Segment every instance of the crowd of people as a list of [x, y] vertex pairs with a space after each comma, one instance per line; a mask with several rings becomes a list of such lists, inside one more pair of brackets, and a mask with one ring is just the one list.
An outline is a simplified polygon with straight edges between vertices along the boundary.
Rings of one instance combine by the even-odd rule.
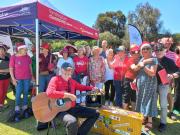
[[[56, 98], [66, 97], [69, 96], [74, 101], [75, 101], [79, 108], [74, 109], [60, 115], [61, 120], [65, 117], [69, 118], [64, 122], [67, 128], [70, 127], [69, 134], [85, 132], [89, 131], [91, 127], [99, 115], [98, 113], [91, 110], [87, 110], [79, 107], [85, 102], [85, 97], [76, 98], [72, 95], [77, 95], [83, 92], [82, 90], [87, 90], [104, 89], [105, 93], [105, 105], [117, 107], [142, 113], [144, 115], [144, 119], [143, 123], [148, 131], [153, 127], [152, 118], [158, 115], [157, 103], [159, 95], [160, 107], [160, 123], [158, 128], [160, 132], [166, 131], [167, 121], [167, 116], [176, 121], [176, 115], [172, 111], [180, 112], [180, 69], [180, 56], [179, 52], [180, 48], [178, 44], [174, 52], [170, 50], [173, 40], [171, 37], [164, 37], [156, 43], [143, 42], [143, 44], [139, 46], [135, 44], [130, 45], [129, 52], [123, 45], [116, 48], [108, 48], [108, 41], [103, 40], [101, 46], [94, 46], [91, 48], [88, 46], [78, 46], [77, 48], [71, 45], [67, 45], [61, 50], [59, 52], [62, 57], [58, 58], [53, 55], [51, 51], [51, 45], [48, 43], [42, 43], [39, 59], [39, 92], [46, 92], [49, 97]], [[5, 106], [4, 103], [10, 80], [16, 88], [15, 97], [15, 122], [19, 122], [21, 113], [25, 119], [29, 117], [28, 110], [28, 97], [31, 81], [35, 81], [35, 71], [36, 67], [35, 62], [35, 50], [33, 51], [34, 55], [31, 59], [27, 54], [27, 49], [26, 45], [19, 43], [16, 44], [16, 54], [10, 57], [7, 54], [8, 47], [1, 43], [0, 46], [0, 111], [4, 110]], [[83, 118], [85, 114], [89, 118], [80, 131], [73, 125], [77, 122], [73, 116], [77, 116], [81, 115], [80, 110], [85, 112]], [[67, 92], [63, 93], [59, 93], [57, 89], [62, 89]], [[172, 96], [172, 90], [174, 91], [175, 97]], [[90, 111], [94, 116], [94, 117], [88, 114]], [[72, 87], [73, 92], [69, 91], [70, 87]], [[21, 94], [23, 94], [23, 99], [21, 102]], [[71, 86], [69, 86], [69, 82], [72, 82]], [[54, 83], [60, 81], [57, 85]], [[67, 94], [71, 92], [71, 96]], [[70, 116], [66, 114], [73, 114]]]

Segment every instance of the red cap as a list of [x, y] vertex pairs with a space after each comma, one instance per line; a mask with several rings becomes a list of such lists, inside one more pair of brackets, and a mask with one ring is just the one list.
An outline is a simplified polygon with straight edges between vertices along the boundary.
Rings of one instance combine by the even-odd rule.
[[136, 45], [134, 45], [130, 47], [130, 52], [133, 52], [141, 50], [140, 49], [140, 47]]
[[51, 48], [49, 43], [44, 43], [41, 45], [41, 49], [42, 48], [49, 50], [51, 49], [49, 48]]

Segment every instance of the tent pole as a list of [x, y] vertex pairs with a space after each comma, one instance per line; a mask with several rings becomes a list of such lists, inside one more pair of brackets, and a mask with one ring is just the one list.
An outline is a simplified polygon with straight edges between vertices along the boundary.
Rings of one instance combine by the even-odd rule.
[[98, 38], [97, 42], [97, 46], [100, 47], [99, 45], [100, 43], [99, 44], [100, 40]]
[[36, 31], [35, 29], [36, 33], [35, 35], [36, 41], [36, 94], [38, 94], [39, 88], [39, 19], [35, 19]]

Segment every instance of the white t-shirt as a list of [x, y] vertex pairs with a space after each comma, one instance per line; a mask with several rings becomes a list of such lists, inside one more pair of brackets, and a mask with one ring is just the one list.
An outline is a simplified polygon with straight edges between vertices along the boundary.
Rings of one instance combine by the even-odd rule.
[[106, 68], [105, 73], [105, 81], [112, 80], [114, 80], [114, 70], [109, 68], [109, 66], [107, 62], [107, 59], [105, 59], [105, 70]]
[[74, 69], [74, 63], [72, 58], [68, 57], [68, 59], [66, 60], [63, 58], [59, 58], [58, 63], [57, 61], [57, 65], [58, 71], [57, 69], [57, 74], [61, 74], [61, 70], [60, 70], [63, 63], [65, 62], [70, 63], [73, 67]]

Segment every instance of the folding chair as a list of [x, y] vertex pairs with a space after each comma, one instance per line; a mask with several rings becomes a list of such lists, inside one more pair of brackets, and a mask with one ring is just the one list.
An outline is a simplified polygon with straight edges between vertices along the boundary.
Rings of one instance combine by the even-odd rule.
[[57, 135], [56, 128], [56, 126], [55, 119], [51, 120], [53, 121], [48, 122], [48, 126], [47, 135], [49, 135], [49, 130], [52, 126], [53, 129], [53, 132], [55, 132], [55, 135]]

